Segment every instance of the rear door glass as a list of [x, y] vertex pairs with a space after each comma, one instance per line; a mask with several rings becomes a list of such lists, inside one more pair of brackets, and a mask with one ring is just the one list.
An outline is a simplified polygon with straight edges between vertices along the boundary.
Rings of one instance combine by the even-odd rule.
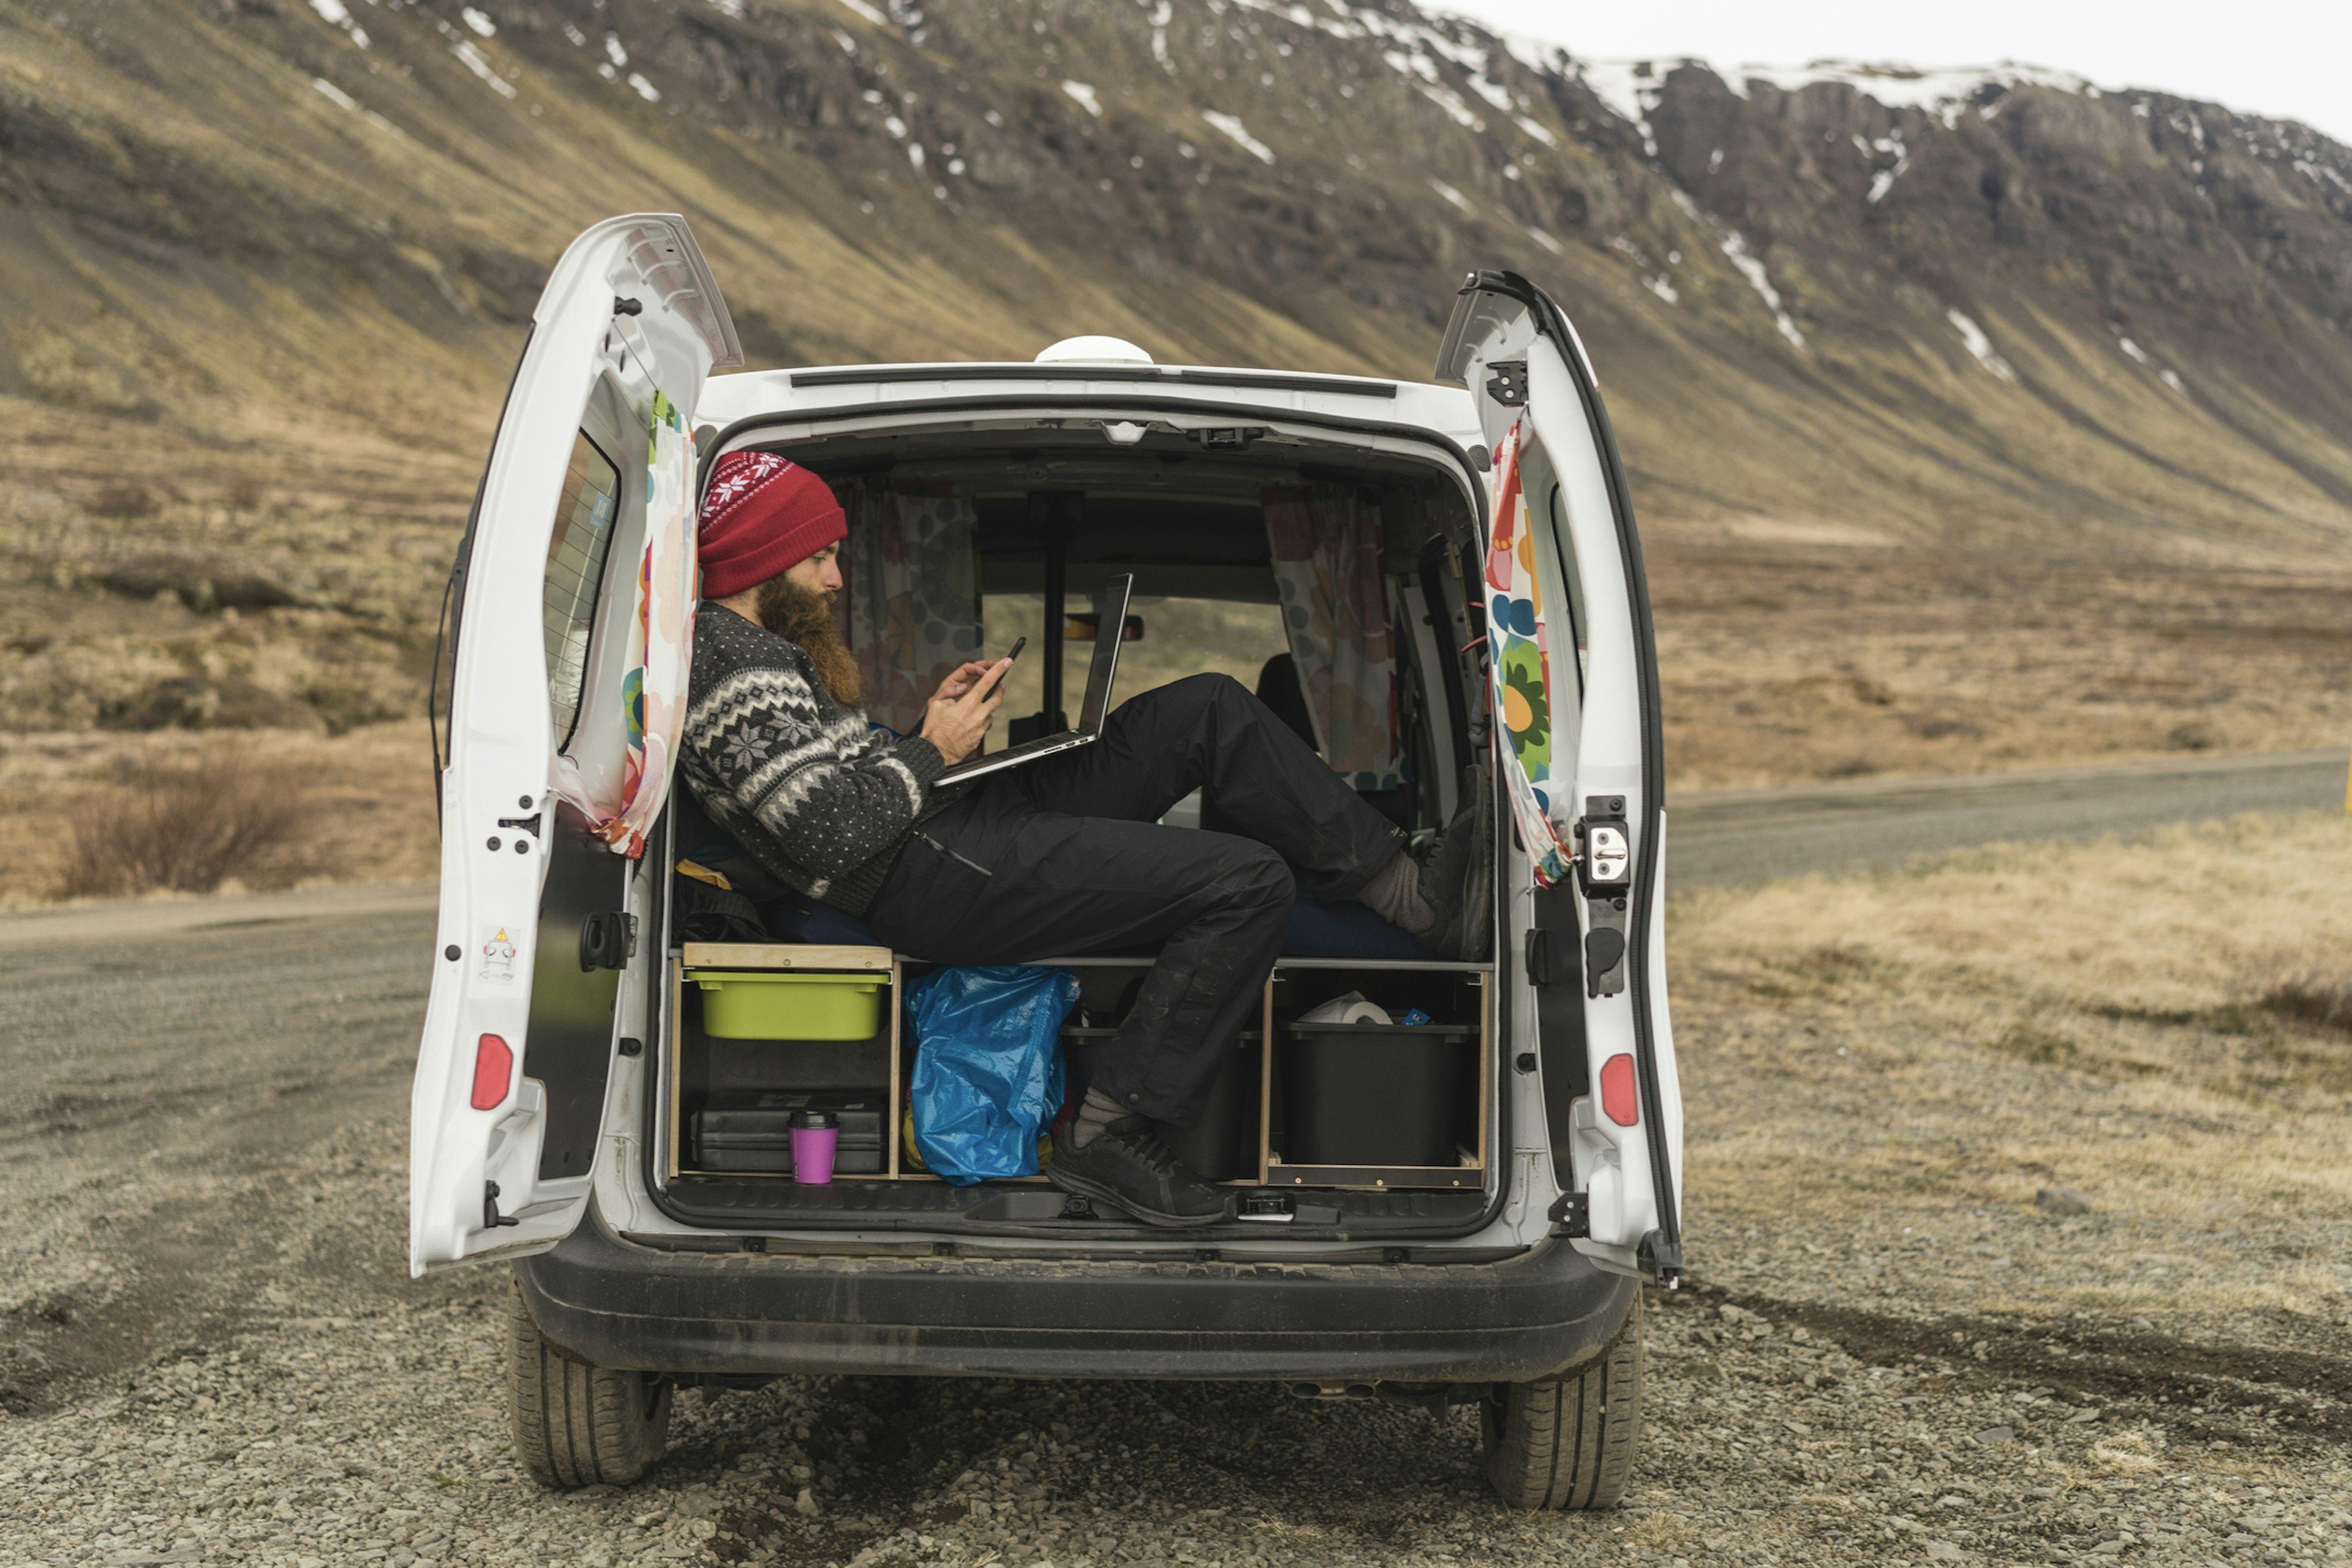
[[[1121, 649], [1113, 704], [1202, 671], [1224, 673], [1255, 691], [1266, 660], [1288, 650], [1280, 605], [1271, 603], [1137, 595], [1129, 613], [1143, 623], [1144, 637]], [[1007, 694], [1001, 718], [1026, 717], [1041, 710], [1044, 599], [1038, 595], [989, 594], [983, 596], [984, 656], [1000, 658], [1016, 637], [1028, 637], [1031, 642], [1004, 680]], [[1064, 709], [1075, 720], [1093, 655], [1093, 642], [1072, 637], [1064, 643]], [[1068, 596], [1068, 614], [1077, 616], [1092, 612], [1092, 595], [1074, 588]], [[991, 747], [1003, 744], [1002, 723]]]
[[[1548, 552], [1541, 562], [1546, 571], [1548, 597], [1552, 604], [1565, 602], [1570, 622], [1579, 695], [1584, 690], [1590, 665], [1590, 647], [1583, 585], [1567, 521], [1565, 492], [1555, 480], [1548, 485], [1552, 536], [1559, 547], [1556, 554]], [[1550, 577], [1565, 577], [1565, 595], [1560, 594]]]
[[597, 605], [618, 510], [619, 473], [616, 465], [583, 433], [575, 439], [551, 540], [543, 583], [543, 631], [553, 731], [560, 737], [559, 750], [567, 749], [577, 723]]

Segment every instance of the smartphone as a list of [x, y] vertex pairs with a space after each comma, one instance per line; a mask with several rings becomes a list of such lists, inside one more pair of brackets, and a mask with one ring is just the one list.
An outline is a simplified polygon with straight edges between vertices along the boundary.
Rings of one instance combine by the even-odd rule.
[[992, 690], [996, 689], [1010, 673], [1009, 665], [1017, 658], [1026, 646], [1027, 639], [1025, 636], [1016, 640], [1000, 665], [992, 666], [990, 674], [983, 681], [983, 689]]

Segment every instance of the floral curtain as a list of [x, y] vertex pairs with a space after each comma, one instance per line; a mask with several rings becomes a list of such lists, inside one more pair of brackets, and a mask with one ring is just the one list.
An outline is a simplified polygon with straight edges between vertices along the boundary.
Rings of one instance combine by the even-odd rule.
[[656, 389], [652, 403], [647, 454], [646, 547], [635, 572], [628, 663], [621, 696], [625, 708], [624, 767], [617, 799], [594, 798], [572, 757], [559, 754], [552, 760], [556, 795], [582, 811], [614, 852], [635, 859], [644, 854], [645, 836], [661, 813], [674, 770], [690, 672], [698, 560], [693, 497], [695, 438], [671, 401]]
[[1552, 820], [1553, 804], [1545, 786], [1551, 782], [1552, 745], [1548, 627], [1520, 471], [1522, 427], [1516, 423], [1498, 446], [1490, 479], [1492, 532], [1485, 569], [1492, 702], [1502, 729], [1504, 772], [1519, 835], [1532, 852], [1534, 879], [1539, 887], [1551, 888], [1565, 878], [1571, 856]]
[[1396, 668], [1384, 581], [1380, 508], [1353, 487], [1335, 484], [1266, 487], [1262, 502], [1287, 639], [1322, 755], [1354, 787], [1364, 792], [1396, 788], [1402, 779]]
[[853, 481], [839, 491], [849, 522], [840, 558], [845, 584], [839, 604], [845, 636], [857, 658], [868, 716], [903, 734], [919, 729], [929, 699], [951, 668], [978, 657], [982, 639], [976, 508], [969, 493], [946, 484], [868, 479]]

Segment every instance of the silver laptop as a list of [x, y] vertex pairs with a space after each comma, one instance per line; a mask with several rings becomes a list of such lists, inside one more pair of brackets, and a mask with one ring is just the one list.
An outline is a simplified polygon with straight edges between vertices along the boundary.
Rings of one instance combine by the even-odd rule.
[[1075, 728], [1038, 738], [945, 770], [937, 782], [945, 784], [975, 778], [1090, 743], [1099, 738], [1111, 703], [1111, 696], [1134, 581], [1132, 574], [1108, 579], [1097, 601], [1102, 606], [1078, 722]]

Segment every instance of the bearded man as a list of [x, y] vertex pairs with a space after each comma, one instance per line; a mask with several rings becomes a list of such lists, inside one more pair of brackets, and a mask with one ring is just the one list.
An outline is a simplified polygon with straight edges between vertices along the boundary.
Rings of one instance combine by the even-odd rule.
[[[1300, 889], [1324, 903], [1355, 898], [1440, 952], [1483, 957], [1491, 939], [1491, 792], [1475, 788], [1425, 864], [1407, 853], [1404, 834], [1366, 804], [1280, 719], [1227, 676], [1197, 675], [1130, 699], [1111, 714], [1096, 742], [961, 784], [938, 782], [947, 767], [981, 752], [1011, 660], [965, 663], [943, 680], [917, 734], [899, 738], [862, 717], [856, 664], [831, 619], [845, 515], [822, 479], [773, 453], [734, 452], [714, 465], [698, 536], [703, 574], [681, 767], [692, 797], [743, 857], [776, 881], [865, 921], [878, 941], [924, 960], [954, 964], [1021, 963], [1066, 952], [1160, 950], [1073, 1121], [1057, 1131], [1046, 1174], [1059, 1187], [1164, 1226], [1202, 1226], [1231, 1217], [1230, 1196], [1173, 1159], [1159, 1130], [1192, 1126], [1223, 1055], [1254, 1015]], [[1159, 826], [1158, 818], [1197, 788], [1248, 837]]]

